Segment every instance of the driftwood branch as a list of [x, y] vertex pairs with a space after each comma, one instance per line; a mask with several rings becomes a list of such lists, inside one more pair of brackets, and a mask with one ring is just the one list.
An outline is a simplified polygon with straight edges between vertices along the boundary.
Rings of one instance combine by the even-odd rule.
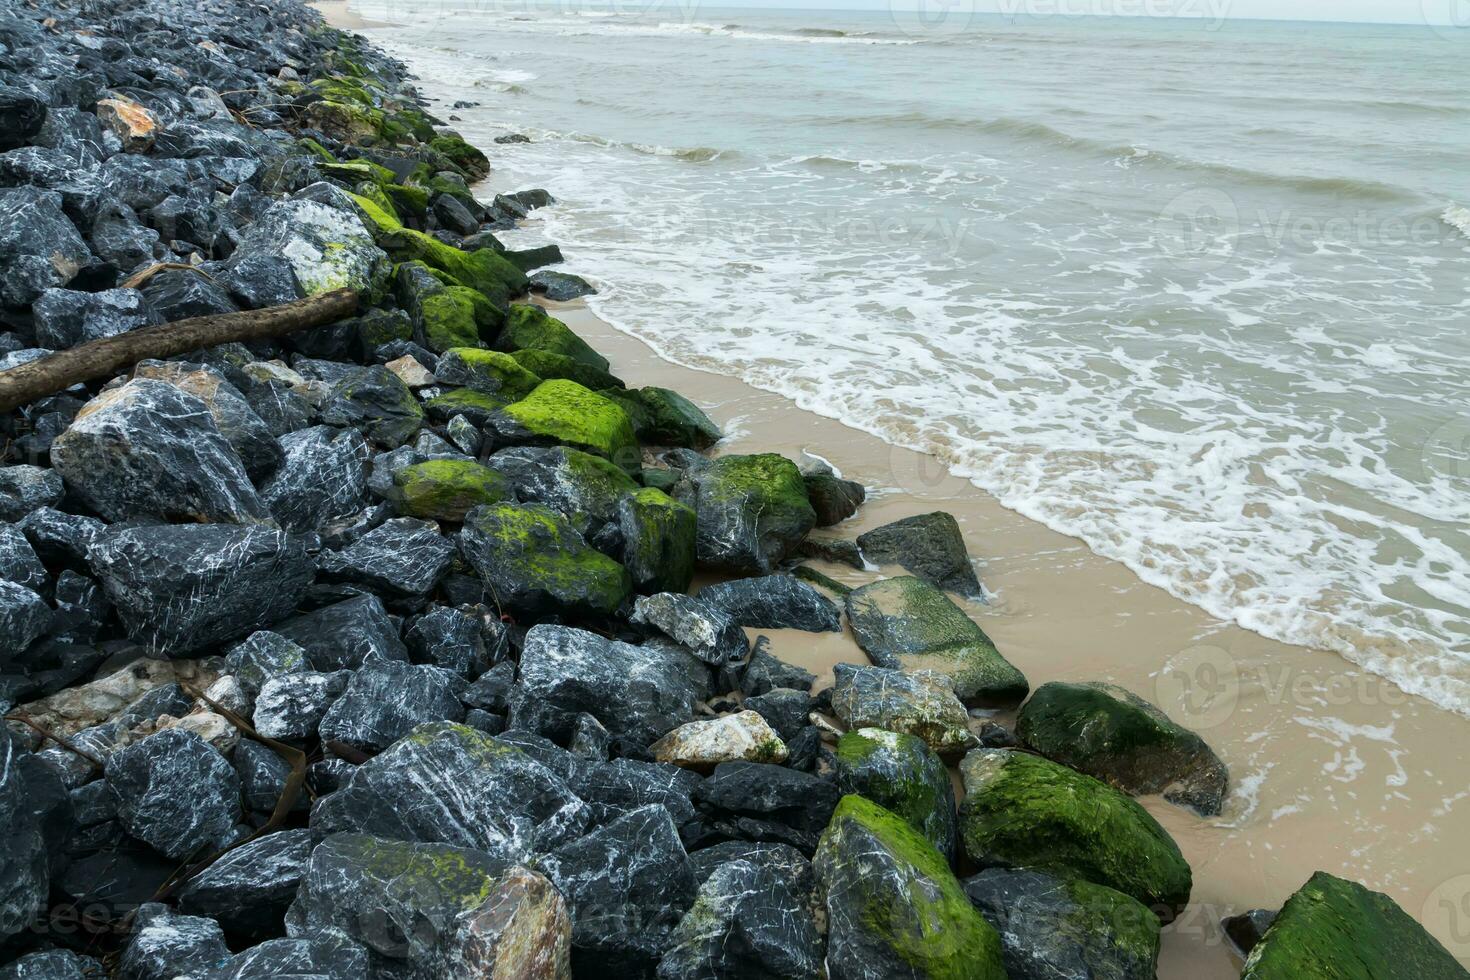
[[339, 289], [302, 300], [264, 309], [205, 316], [151, 326], [97, 340], [0, 372], [0, 412], [5, 412], [80, 383], [111, 375], [144, 359], [165, 358], [225, 343], [272, 338], [303, 329], [325, 325], [355, 313], [359, 295], [352, 289]]

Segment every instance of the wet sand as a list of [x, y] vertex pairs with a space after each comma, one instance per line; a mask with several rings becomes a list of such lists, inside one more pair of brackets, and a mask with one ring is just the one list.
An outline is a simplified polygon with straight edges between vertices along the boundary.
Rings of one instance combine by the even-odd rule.
[[[580, 303], [544, 303], [608, 358], [628, 384], [673, 387], [702, 406], [728, 433], [717, 452], [778, 451], [798, 460], [810, 451], [870, 488], [869, 500], [856, 517], [833, 530], [849, 536], [904, 516], [942, 509], [956, 515], [990, 598], [989, 604], [963, 603], [1005, 656], [1025, 672], [1033, 688], [1050, 680], [1106, 680], [1136, 691], [1203, 736], [1231, 768], [1232, 793], [1223, 816], [1207, 820], [1153, 798], [1143, 802], [1178, 842], [1195, 873], [1191, 907], [1165, 930], [1158, 974], [1164, 980], [1209, 980], [1238, 977], [1240, 964], [1218, 926], [1219, 918], [1257, 907], [1276, 908], [1316, 870], [1325, 870], [1388, 893], [1470, 966], [1470, 776], [1462, 759], [1470, 739], [1470, 721], [1409, 696], [1330, 653], [1275, 642], [1210, 616], [1137, 579], [1126, 567], [1092, 554], [1082, 543], [1009, 511], [971, 484], [950, 476], [935, 458], [897, 448], [729, 377], [671, 364], [634, 337], [613, 328]], [[838, 661], [867, 662], [849, 635], [767, 630], [775, 655], [825, 674]], [[316, 4], [335, 26], [359, 30], [365, 25], [340, 2]], [[852, 586], [872, 580], [877, 574], [814, 561], [817, 568]], [[458, 123], [465, 138], [486, 147], [494, 134]], [[510, 191], [492, 176], [477, 192]], [[546, 186], [555, 194], [555, 174], [547, 174]]]

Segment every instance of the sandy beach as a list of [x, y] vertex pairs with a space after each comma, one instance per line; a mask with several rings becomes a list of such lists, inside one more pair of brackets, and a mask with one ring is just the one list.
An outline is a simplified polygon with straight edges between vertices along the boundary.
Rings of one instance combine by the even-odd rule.
[[[869, 488], [869, 499], [856, 518], [832, 530], [847, 536], [910, 514], [946, 509], [958, 519], [991, 602], [966, 606], [1008, 659], [1025, 672], [1033, 688], [1052, 680], [1106, 680], [1136, 691], [1203, 736], [1230, 767], [1232, 790], [1224, 815], [1206, 820], [1153, 798], [1144, 802], [1180, 845], [1195, 874], [1189, 912], [1167, 928], [1158, 973], [1167, 980], [1203, 980], [1238, 976], [1240, 965], [1218, 927], [1219, 918], [1255, 907], [1276, 908], [1316, 870], [1327, 870], [1389, 894], [1461, 959], [1470, 963], [1470, 937], [1459, 918], [1470, 905], [1470, 797], [1460, 751], [1470, 734], [1470, 720], [1410, 696], [1332, 653], [1278, 643], [1201, 611], [1140, 580], [1123, 565], [1093, 555], [1083, 544], [1009, 511], [969, 483], [948, 475], [938, 460], [892, 446], [739, 380], [670, 363], [641, 340], [598, 319], [593, 304], [544, 304], [608, 358], [627, 384], [669, 386], [693, 399], [727, 430], [717, 452], [775, 451], [796, 459], [815, 454]], [[778, 632], [771, 634], [773, 654], [820, 672], [841, 661], [867, 662], [849, 635]], [[492, 131], [467, 112], [455, 125], [495, 161]], [[315, 4], [337, 26], [356, 31], [371, 27], [338, 2]], [[813, 561], [821, 571], [854, 586], [882, 574]], [[475, 190], [480, 197], [511, 190], [493, 175]], [[369, 38], [391, 40], [391, 27], [367, 30]], [[423, 77], [421, 91], [433, 100], [436, 79]], [[542, 185], [558, 194], [556, 174], [548, 172]], [[563, 270], [581, 273], [572, 254]]]

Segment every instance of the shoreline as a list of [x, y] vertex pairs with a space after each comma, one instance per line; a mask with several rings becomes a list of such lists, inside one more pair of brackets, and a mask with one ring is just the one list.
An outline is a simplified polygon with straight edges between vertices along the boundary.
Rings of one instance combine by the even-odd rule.
[[[932, 456], [898, 448], [735, 378], [662, 360], [644, 341], [607, 323], [581, 302], [558, 304], [535, 298], [611, 359], [619, 375], [632, 385], [657, 385], [684, 392], [731, 432], [715, 452], [777, 451], [799, 461], [808, 450], [870, 489], [869, 500], [854, 518], [832, 529], [847, 536], [910, 514], [946, 509], [957, 517], [993, 602], [963, 605], [1035, 686], [1050, 680], [1103, 679], [1136, 691], [1203, 736], [1230, 766], [1232, 793], [1224, 816], [1207, 822], [1154, 798], [1144, 803], [1179, 843], [1197, 876], [1191, 911], [1165, 930], [1158, 975], [1164, 979], [1237, 977], [1240, 963], [1221, 934], [1218, 918], [1258, 907], [1275, 908], [1317, 869], [1328, 870], [1388, 893], [1460, 957], [1470, 953], [1436, 903], [1470, 871], [1470, 859], [1454, 843], [1470, 830], [1470, 806], [1461, 800], [1454, 747], [1470, 733], [1470, 721], [1412, 696], [1332, 653], [1281, 643], [1215, 618], [1135, 576], [1120, 563], [1093, 554], [1082, 543], [1005, 508], [981, 489], [948, 474]], [[775, 654], [819, 672], [838, 662], [868, 662], [847, 631], [834, 636], [754, 630], [771, 635]], [[874, 575], [811, 560], [814, 566], [851, 586], [872, 580]], [[473, 144], [494, 146], [467, 112], [455, 124]], [[345, 2], [314, 4], [337, 27], [360, 29], [332, 19]], [[476, 191], [512, 191], [492, 174]], [[423, 93], [432, 97], [432, 79], [421, 79]], [[535, 215], [521, 227], [534, 232]], [[561, 268], [577, 273], [574, 259]]]

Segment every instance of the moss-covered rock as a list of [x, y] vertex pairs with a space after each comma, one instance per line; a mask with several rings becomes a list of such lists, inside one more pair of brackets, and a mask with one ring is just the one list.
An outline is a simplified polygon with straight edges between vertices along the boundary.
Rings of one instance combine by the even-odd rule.
[[953, 759], [976, 743], [968, 728], [968, 713], [953, 693], [947, 677], [930, 671], [905, 672], [883, 668], [840, 663], [834, 666], [835, 683], [831, 695], [832, 710], [850, 729], [874, 728], [914, 735], [921, 739], [940, 756]]
[[632, 577], [635, 589], [644, 594], [687, 591], [694, 574], [696, 517], [694, 511], [651, 486], [626, 495], [619, 504], [619, 526], [623, 540], [623, 562]]
[[917, 736], [873, 728], [848, 730], [838, 741], [836, 754], [838, 787], [845, 793], [860, 795], [882, 806], [904, 819], [934, 845], [947, 861], [952, 862], [955, 854], [956, 814], [953, 793], [948, 772], [942, 760]]
[[381, 189], [393, 206], [395, 215], [401, 219], [405, 217], [418, 222], [425, 220], [429, 198], [428, 193], [424, 188], [394, 183], [384, 184]]
[[1023, 674], [1002, 657], [984, 631], [940, 589], [914, 576], [897, 576], [857, 588], [845, 597], [849, 620], [860, 648], [879, 666], [908, 670], [934, 670], [950, 677], [957, 696], [967, 705], [1013, 706], [1025, 698], [1029, 686]]
[[545, 506], [501, 503], [477, 507], [466, 515], [460, 547], [486, 585], [492, 597], [503, 609], [527, 616], [551, 614], [609, 614], [615, 611], [632, 593], [628, 572], [616, 561], [590, 548], [565, 519]]
[[815, 524], [815, 514], [808, 501], [800, 472], [793, 462], [777, 454], [727, 455], [689, 473], [676, 489], [676, 496], [695, 509], [697, 517], [697, 559], [703, 566], [743, 574], [769, 574], [791, 555]]
[[1188, 901], [1192, 883], [1192, 872], [1170, 835], [1135, 800], [1097, 780], [1040, 757], [1009, 749], [975, 749], [963, 759], [960, 769], [967, 795], [959, 811], [960, 838], [965, 853], [979, 866], [1028, 867], [1064, 877], [1077, 877], [1121, 891], [1153, 910], [1161, 919], [1170, 920]]
[[641, 471], [641, 454], [631, 424], [619, 406], [574, 382], [562, 380], [543, 381], [525, 398], [506, 406], [491, 423], [496, 435], [505, 442], [524, 445], [565, 445], [608, 459], [630, 474]]
[[613, 391], [620, 390], [624, 383], [615, 376], [594, 366], [559, 353], [537, 349], [523, 349], [514, 351], [509, 355], [524, 367], [546, 380], [557, 379], [570, 380], [610, 397]]
[[385, 115], [378, 109], [351, 102], [342, 102], [325, 99], [309, 104], [305, 110], [305, 120], [308, 126], [319, 131], [327, 136], [345, 143], [364, 144], [374, 141], [380, 136]]
[[1004, 961], [1009, 980], [1057, 980], [1086, 977], [1090, 980], [1153, 980], [1160, 943], [1159, 919], [1139, 902], [1115, 890], [1080, 879], [1064, 879], [1034, 871], [993, 868], [968, 879], [963, 886], [969, 899], [1001, 935]]
[[437, 422], [446, 423], [457, 415], [462, 415], [474, 426], [483, 427], [495, 419], [508, 402], [496, 396], [468, 388], [460, 388], [440, 393], [429, 399], [424, 406], [430, 417]]
[[445, 132], [428, 141], [431, 148], [447, 157], [470, 178], [477, 180], [485, 178], [491, 171], [490, 163], [484, 153], [453, 132]]
[[355, 194], [351, 197], [378, 245], [400, 262], [420, 261], [451, 276], [457, 283], [480, 292], [499, 309], [504, 309], [511, 297], [523, 294], [529, 284], [526, 276], [501, 256], [488, 249], [466, 252], [441, 242], [426, 234], [404, 227], [401, 221], [370, 198]]
[[1247, 960], [1240, 980], [1464, 980], [1468, 971], [1443, 946], [1389, 897], [1358, 884], [1319, 871], [1291, 896]]
[[1133, 795], [1162, 793], [1167, 800], [1207, 815], [1219, 814], [1227, 791], [1228, 769], [1200, 737], [1169, 719], [1160, 709], [1123, 688], [1103, 683], [1071, 683], [1051, 682], [1038, 689], [1019, 714], [1016, 730], [1021, 742], [1041, 754], [1101, 780]]
[[540, 350], [564, 356], [578, 362], [592, 366], [601, 372], [608, 372], [609, 363], [561, 321], [551, 317], [542, 307], [526, 304], [514, 304], [510, 309], [502, 332], [496, 343], [496, 349], [508, 352], [523, 350]]
[[395, 271], [395, 291], [400, 303], [409, 313], [420, 341], [426, 347], [436, 352], [442, 352], [455, 348], [482, 346], [482, 336], [492, 336], [503, 315], [486, 297], [476, 290], [460, 285], [447, 274], [420, 261], [408, 261], [400, 264]]
[[390, 499], [399, 513], [415, 517], [456, 522], [462, 521], [468, 511], [479, 505], [501, 502], [512, 497], [511, 489], [502, 474], [470, 460], [440, 459], [410, 465], [393, 472]]
[[326, 176], [350, 185], [356, 185], [364, 181], [377, 185], [393, 182], [393, 173], [386, 168], [367, 160], [358, 159], [344, 162], [323, 162], [320, 166], [322, 173]]
[[435, 369], [436, 378], [445, 384], [466, 387], [496, 396], [508, 403], [526, 397], [541, 383], [541, 379], [505, 353], [469, 347], [446, 349]]
[[817, 847], [813, 863], [828, 914], [828, 975], [839, 980], [900, 977], [962, 980], [1001, 980], [1005, 979], [999, 935], [970, 904], [941, 854], [902, 818], [857, 795], [843, 797]]
[[[521, 502], [543, 504], [558, 512], [584, 537], [601, 541], [604, 526], [618, 522], [620, 502], [637, 489], [637, 484], [620, 468], [604, 458], [563, 446], [544, 447], [516, 446], [496, 451], [486, 464], [504, 474]], [[599, 549], [612, 554], [612, 548]]]
[[665, 388], [646, 387], [639, 389], [603, 391], [604, 395], [619, 402], [632, 420], [640, 442], [651, 445], [692, 448], [702, 450], [714, 445], [723, 435], [717, 425], [697, 406], [676, 392]]

